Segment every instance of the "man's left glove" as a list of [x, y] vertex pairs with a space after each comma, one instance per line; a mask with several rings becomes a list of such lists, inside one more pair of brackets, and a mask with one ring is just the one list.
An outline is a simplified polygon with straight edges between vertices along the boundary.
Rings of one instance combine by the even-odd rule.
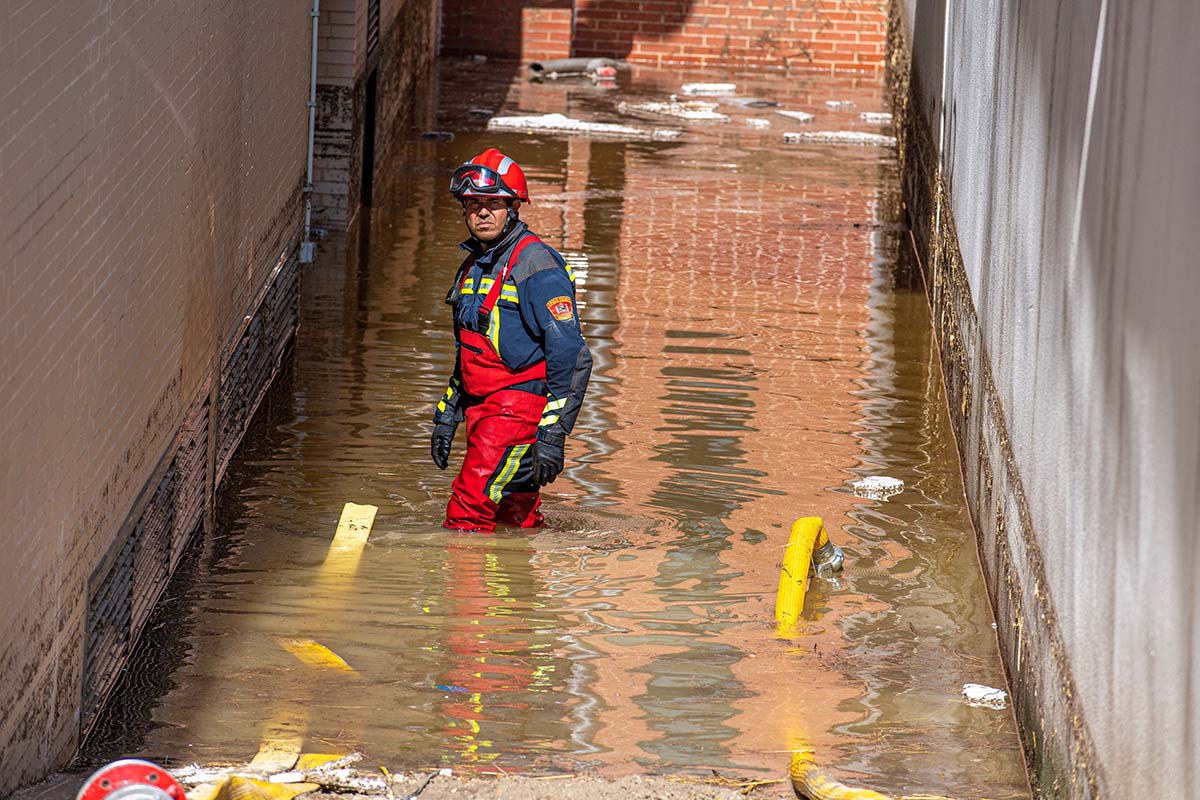
[[565, 435], [548, 431], [543, 429], [539, 429], [534, 447], [533, 466], [533, 478], [540, 488], [554, 481], [564, 468], [564, 451]]
[[457, 427], [457, 422], [437, 422], [434, 427], [431, 439], [431, 456], [434, 463], [441, 471], [447, 468], [452, 443]]

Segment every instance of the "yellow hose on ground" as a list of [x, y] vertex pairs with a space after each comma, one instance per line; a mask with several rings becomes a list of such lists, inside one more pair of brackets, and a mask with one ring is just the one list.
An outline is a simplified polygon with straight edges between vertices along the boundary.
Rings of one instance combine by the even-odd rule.
[[[780, 635], [785, 636], [791, 635], [803, 609], [814, 552], [830, 544], [821, 517], [802, 517], [793, 523], [782, 563], [775, 613]], [[805, 800], [893, 800], [890, 796], [869, 789], [849, 787], [834, 779], [817, 767], [813, 751], [805, 750], [794, 753], [788, 769], [795, 794]], [[834, 571], [841, 568], [841, 550], [831, 547], [833, 557], [823, 554], [827, 565], [831, 563]], [[900, 797], [895, 800], [952, 800], [944, 796], [922, 794]]]
[[804, 604], [807, 588], [808, 576], [814, 550], [825, 545], [829, 541], [821, 517], [801, 517], [792, 524], [789, 540], [783, 558], [775, 608], [775, 615], [780, 635], [788, 635], [799, 620]]
[[[816, 766], [813, 751], [801, 751], [793, 754], [789, 769], [789, 773], [796, 795], [805, 800], [894, 800], [890, 796], [871, 790], [846, 786], [833, 778]], [[901, 797], [896, 800], [952, 800], [940, 795], [919, 794]]]

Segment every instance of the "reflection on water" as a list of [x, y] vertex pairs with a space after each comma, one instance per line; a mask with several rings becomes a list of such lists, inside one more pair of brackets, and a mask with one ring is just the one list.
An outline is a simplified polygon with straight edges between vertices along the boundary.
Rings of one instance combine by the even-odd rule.
[[[452, 143], [418, 143], [398, 155], [368, 224], [354, 240], [330, 240], [303, 279], [302, 321], [292, 373], [273, 391], [227, 480], [218, 535], [205, 543], [140, 656], [139, 668], [159, 679], [130, 685], [88, 753], [96, 759], [131, 751], [168, 762], [249, 759], [267, 739], [293, 739], [310, 751], [360, 749], [389, 767], [675, 769], [715, 768], [780, 773], [792, 748], [809, 747], [844, 776], [886, 791], [1003, 797], [1028, 795], [1012, 716], [961, 704], [963, 682], [1003, 683], [955, 459], [923, 296], [899, 254], [891, 159], [880, 150], [786, 148], [738, 118], [728, 126], [695, 130], [678, 143], [608, 143], [465, 132]], [[572, 261], [580, 278], [580, 306], [596, 365], [593, 387], [569, 451], [573, 464], [547, 494], [547, 528], [485, 536], [450, 534], [439, 527], [452, 476], [428, 464], [427, 419], [452, 365], [453, 345], [443, 298], [458, 257], [462, 218], [442, 184], [452, 165], [493, 143], [525, 165], [534, 199], [521, 216]], [[776, 639], [771, 618], [780, 557], [792, 519], [816, 514], [848, 555], [845, 575], [813, 585], [797, 639]], [[800, 79], [757, 78], [752, 90], [800, 109], [850, 97], [869, 110], [884, 103], [875, 83], [808, 75]], [[378, 505], [373, 532], [354, 569], [321, 572], [343, 503]], [[507, 101], [513, 109], [606, 113], [615, 101], [595, 88], [513, 85]], [[847, 484], [869, 473], [899, 476], [908, 488], [885, 503], [856, 499]], [[322, 644], [352, 669], [307, 662], [280, 645], [296, 641]], [[463, 71], [453, 64], [443, 101], [451, 124]], [[670, 78], [645, 72], [625, 95], [647, 95]]]

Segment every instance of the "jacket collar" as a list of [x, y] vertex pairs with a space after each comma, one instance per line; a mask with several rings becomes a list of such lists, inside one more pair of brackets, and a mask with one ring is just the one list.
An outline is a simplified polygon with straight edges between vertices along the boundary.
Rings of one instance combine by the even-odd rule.
[[514, 245], [528, 230], [528, 225], [517, 218], [508, 234], [488, 247], [474, 237], [460, 243], [459, 247], [471, 253], [474, 257], [474, 264], [485, 270], [489, 269], [496, 263], [500, 262], [507, 253]]

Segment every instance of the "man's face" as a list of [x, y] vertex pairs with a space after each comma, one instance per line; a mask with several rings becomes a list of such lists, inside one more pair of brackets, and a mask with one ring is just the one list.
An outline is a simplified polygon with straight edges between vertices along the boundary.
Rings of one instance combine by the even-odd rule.
[[510, 213], [508, 204], [511, 203], [513, 211], [519, 208], [520, 201], [493, 197], [466, 197], [463, 201], [464, 218], [469, 231], [475, 238], [484, 243], [490, 243], [499, 237], [505, 228]]

